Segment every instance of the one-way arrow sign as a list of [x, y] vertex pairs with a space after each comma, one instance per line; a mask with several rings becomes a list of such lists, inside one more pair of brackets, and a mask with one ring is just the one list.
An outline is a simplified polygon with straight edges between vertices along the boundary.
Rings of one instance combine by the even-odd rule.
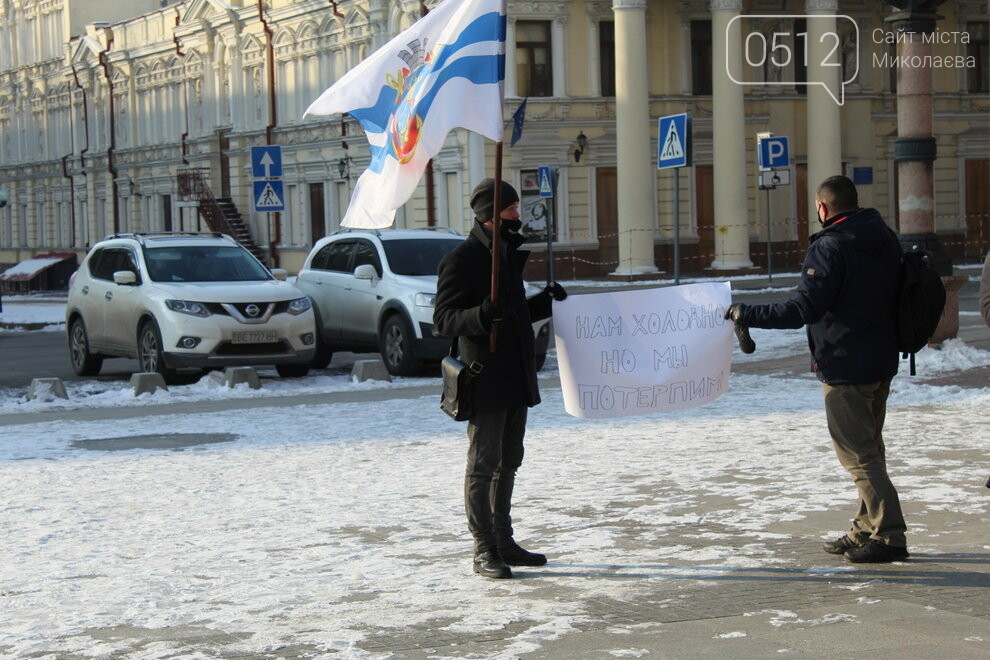
[[252, 177], [256, 179], [265, 178], [279, 178], [283, 176], [282, 157], [282, 150], [280, 145], [268, 145], [264, 146], [251, 146]]

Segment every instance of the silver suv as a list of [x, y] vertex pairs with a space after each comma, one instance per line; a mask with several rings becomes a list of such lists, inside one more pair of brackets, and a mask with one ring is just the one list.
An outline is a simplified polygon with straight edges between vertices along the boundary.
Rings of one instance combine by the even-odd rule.
[[[343, 230], [321, 239], [315, 244], [298, 275], [295, 285], [313, 301], [317, 325], [318, 342], [312, 368], [326, 368], [335, 350], [380, 352], [389, 373], [402, 376], [416, 375], [424, 361], [438, 361], [450, 350], [450, 338], [434, 335], [433, 314], [437, 283], [437, 271], [440, 260], [464, 240], [464, 236], [449, 229], [385, 230]], [[537, 364], [542, 367], [549, 339], [549, 319], [535, 323]]]
[[96, 243], [70, 281], [66, 317], [71, 364], [78, 375], [97, 375], [106, 357], [136, 357], [143, 371], [161, 373], [167, 381], [174, 381], [178, 370], [243, 365], [274, 365], [281, 376], [305, 376], [316, 347], [315, 323], [310, 300], [285, 279], [285, 271], [270, 271], [231, 237], [220, 234], [161, 233], [157, 234], [116, 234]]

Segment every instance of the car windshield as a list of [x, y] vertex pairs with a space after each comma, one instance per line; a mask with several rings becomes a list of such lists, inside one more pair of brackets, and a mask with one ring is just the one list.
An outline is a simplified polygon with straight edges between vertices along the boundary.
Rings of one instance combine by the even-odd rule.
[[419, 276], [426, 275], [436, 275], [441, 259], [463, 241], [462, 237], [449, 239], [403, 239], [383, 241], [383, 246], [388, 262], [390, 270], [397, 275]]
[[216, 282], [265, 281], [273, 279], [269, 272], [243, 248], [231, 245], [192, 245], [151, 248], [146, 248], [144, 252], [150, 278], [154, 281], [163, 282]]

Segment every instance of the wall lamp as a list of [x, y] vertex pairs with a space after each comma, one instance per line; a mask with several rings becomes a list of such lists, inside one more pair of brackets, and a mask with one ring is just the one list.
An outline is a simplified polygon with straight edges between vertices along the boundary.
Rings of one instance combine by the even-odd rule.
[[588, 140], [583, 131], [580, 131], [576, 139], [576, 146], [573, 153], [575, 162], [580, 162], [580, 158], [586, 149]]
[[349, 179], [350, 173], [350, 161], [349, 157], [341, 157], [337, 162], [337, 167], [339, 175], [341, 179]]

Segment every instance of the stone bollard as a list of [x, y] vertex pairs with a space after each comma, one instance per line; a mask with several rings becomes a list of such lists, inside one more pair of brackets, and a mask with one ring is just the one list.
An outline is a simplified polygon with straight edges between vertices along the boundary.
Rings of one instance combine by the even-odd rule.
[[57, 398], [68, 399], [66, 391], [62, 382], [59, 378], [36, 378], [32, 380], [27, 397], [27, 401], [39, 399], [43, 401], [51, 401]]
[[161, 374], [154, 372], [141, 372], [132, 374], [129, 383], [135, 397], [145, 393], [153, 393], [160, 389], [168, 392], [168, 388]]
[[228, 388], [232, 388], [241, 383], [246, 383], [250, 389], [261, 389], [260, 379], [256, 371], [253, 367], [227, 367], [224, 371], [224, 383]]
[[369, 380], [377, 380], [391, 382], [392, 378], [386, 367], [381, 359], [373, 359], [371, 360], [359, 360], [354, 363], [351, 375], [351, 380], [355, 382], [363, 382]]

